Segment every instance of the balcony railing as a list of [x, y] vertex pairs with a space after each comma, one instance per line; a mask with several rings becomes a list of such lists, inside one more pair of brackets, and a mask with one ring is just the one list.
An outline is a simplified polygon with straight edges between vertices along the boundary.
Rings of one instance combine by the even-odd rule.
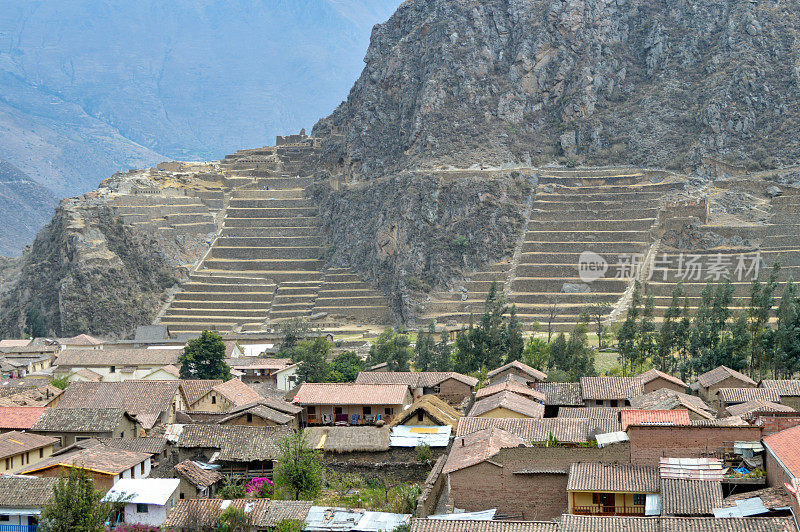
[[644, 505], [624, 506], [598, 505], [594, 505], [592, 506], [574, 506], [572, 510], [572, 514], [585, 515], [618, 516], [645, 516], [645, 509]]
[[18, 525], [4, 524], [0, 524], [0, 532], [37, 532], [38, 525]]

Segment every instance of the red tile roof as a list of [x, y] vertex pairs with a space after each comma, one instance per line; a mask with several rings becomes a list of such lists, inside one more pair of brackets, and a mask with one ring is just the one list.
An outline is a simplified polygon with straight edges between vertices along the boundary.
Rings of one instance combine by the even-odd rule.
[[496, 409], [502, 408], [532, 418], [544, 418], [544, 405], [523, 396], [508, 391], [504, 391], [480, 400], [474, 403], [468, 415], [474, 417], [482, 415], [491, 412]]
[[69, 467], [79, 467], [109, 475], [115, 475], [123, 472], [151, 458], [151, 454], [112, 448], [102, 445], [96, 445], [91, 447], [77, 451], [56, 455], [25, 468], [21, 473], [25, 474], [32, 473], [58, 466]]
[[622, 426], [622, 430], [626, 431], [629, 426], [634, 425], [682, 425], [687, 426], [691, 425], [688, 410], [683, 409], [669, 410], [641, 410], [625, 409], [620, 412]]
[[433, 387], [438, 385], [447, 380], [452, 379], [463, 383], [468, 386], [473, 387], [477, 385], [479, 381], [475, 378], [455, 372], [432, 372], [360, 372], [357, 377], [355, 382], [359, 384], [405, 384], [414, 388], [421, 387]]
[[498, 454], [500, 449], [527, 445], [524, 439], [498, 428], [490, 428], [456, 438], [452, 445], [451, 450], [442, 472], [446, 474], [478, 464]]
[[484, 398], [502, 392], [507, 391], [515, 393], [519, 395], [523, 395], [536, 400], [542, 403], [544, 403], [546, 396], [542, 391], [535, 390], [516, 381], [512, 380], [506, 380], [481, 388], [475, 395], [476, 399]]
[[213, 389], [236, 406], [240, 406], [253, 403], [262, 399], [261, 395], [237, 378], [233, 378], [223, 383], [216, 385]]
[[595, 491], [649, 493], [658, 493], [660, 489], [660, 480], [658, 468], [651, 466], [611, 463], [587, 462], [577, 462], [571, 464], [566, 491]]
[[292, 402], [303, 405], [398, 405], [403, 404], [409, 391], [409, 386], [402, 384], [379, 384], [331, 383], [302, 383]]
[[583, 400], [616, 400], [629, 399], [643, 394], [643, 385], [641, 380], [637, 377], [582, 377], [580, 380]]
[[43, 407], [16, 407], [10, 406], [8, 407], [0, 407], [0, 429], [13, 429], [26, 430], [30, 429], [46, 409]]
[[800, 478], [800, 452], [798, 452], [798, 443], [800, 440], [800, 426], [796, 426], [777, 433], [764, 437], [763, 442], [769, 449], [772, 453], [795, 478]]

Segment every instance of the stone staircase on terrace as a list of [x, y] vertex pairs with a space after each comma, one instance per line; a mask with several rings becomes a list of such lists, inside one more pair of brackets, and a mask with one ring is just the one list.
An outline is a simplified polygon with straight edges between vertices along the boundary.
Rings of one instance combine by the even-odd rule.
[[257, 330], [275, 322], [300, 317], [331, 321], [365, 317], [362, 321], [386, 324], [392, 319], [388, 303], [384, 298], [367, 287], [356, 274], [348, 270], [326, 270], [322, 256], [324, 252], [323, 239], [316, 205], [306, 197], [306, 187], [311, 184], [311, 177], [292, 177], [271, 171], [251, 170], [250, 176], [240, 169], [236, 171], [248, 188], [234, 188], [225, 214], [223, 229], [205, 259], [160, 319], [173, 332], [197, 332], [207, 329], [222, 330]]
[[[616, 278], [622, 264], [633, 254], [646, 254], [653, 240], [651, 234], [663, 197], [670, 192], [683, 189], [685, 182], [628, 168], [596, 170], [549, 171], [540, 176], [525, 234], [514, 261], [496, 264], [484, 271], [471, 274], [462, 291], [439, 293], [427, 306], [424, 318], [465, 323], [472, 312], [476, 320], [483, 311], [483, 303], [492, 281], [497, 281], [499, 289], [506, 285], [508, 302], [516, 305], [518, 317], [527, 325], [537, 321], [544, 326], [552, 318], [553, 330], [570, 330], [578, 320], [579, 315], [594, 303], [616, 304], [630, 285], [630, 280]], [[586, 250], [603, 256], [610, 268], [602, 278], [586, 283], [579, 276], [579, 255]]]

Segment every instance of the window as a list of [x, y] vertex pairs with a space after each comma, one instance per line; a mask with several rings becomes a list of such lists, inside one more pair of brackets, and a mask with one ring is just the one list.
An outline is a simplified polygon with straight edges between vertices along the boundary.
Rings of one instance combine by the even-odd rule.
[[388, 416], [392, 416], [393, 414], [393, 408], [389, 407], [385, 407], [385, 415]]
[[112, 366], [114, 365], [110, 366], [110, 373], [115, 373], [116, 371], [116, 366]]
[[420, 408], [417, 412], [417, 420], [418, 422], [422, 422], [424, 419], [424, 411], [421, 409]]
[[363, 408], [363, 412], [364, 416], [367, 416], [372, 414], [372, 407], [370, 406], [364, 406]]
[[617, 407], [618, 405], [618, 401], [616, 400], [610, 400], [609, 402], [609, 406], [612, 407]]
[[211, 402], [212, 404], [216, 404], [216, 397], [217, 396], [213, 395], [211, 397]]
[[8, 515], [0, 515], [0, 522], [9, 522], [10, 520], [10, 516]]
[[5, 468], [6, 470], [10, 469], [10, 464], [9, 459], [5, 459]]
[[248, 423], [252, 423], [253, 419], [252, 413], [248, 413], [247, 412], [246, 417]]
[[600, 504], [600, 494], [598, 493], [592, 493], [592, 504], [595, 505]]
[[141, 464], [141, 475], [144, 476], [145, 472], [145, 464], [143, 461]]
[[39, 458], [43, 458], [44, 456], [44, 448], [40, 448], [39, 451]]
[[634, 505], [639, 506], [644, 506], [646, 503], [646, 494], [634, 494]]
[[308, 406], [307, 409], [309, 415], [315, 415], [316, 411], [316, 410], [315, 406]]
[[603, 401], [601, 400], [595, 400], [595, 406], [603, 406]]
[[136, 508], [137, 513], [148, 513], [148, 506], [147, 504], [137, 503]]
[[342, 414], [343, 412], [343, 411], [342, 407], [335, 407], [334, 410], [334, 414]]
[[184, 492], [180, 492], [179, 495], [179, 499], [183, 500], [185, 498], [185, 494]]
[[123, 430], [120, 434], [120, 436], [119, 436], [121, 439], [125, 437], [125, 433]]

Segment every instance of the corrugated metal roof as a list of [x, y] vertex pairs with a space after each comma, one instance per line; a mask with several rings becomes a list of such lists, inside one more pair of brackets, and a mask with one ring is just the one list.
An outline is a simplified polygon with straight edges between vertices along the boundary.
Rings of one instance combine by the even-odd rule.
[[724, 475], [724, 470], [722, 461], [717, 459], [707, 458], [660, 458], [660, 478], [666, 479], [702, 480], [715, 481], [721, 482]]
[[596, 438], [599, 448], [602, 448], [608, 445], [625, 441], [629, 441], [629, 438], [626, 432], [620, 431], [610, 433], [602, 434], [597, 434]]
[[399, 514], [367, 511], [362, 509], [350, 509], [312, 506], [308, 513], [305, 523], [304, 531], [341, 531], [368, 532], [391, 531], [401, 525], [410, 523], [411, 514]]
[[447, 447], [453, 427], [449, 425], [443, 426], [415, 426], [399, 425], [391, 428], [390, 441], [390, 447], [415, 447], [419, 445], [426, 444], [432, 447]]

